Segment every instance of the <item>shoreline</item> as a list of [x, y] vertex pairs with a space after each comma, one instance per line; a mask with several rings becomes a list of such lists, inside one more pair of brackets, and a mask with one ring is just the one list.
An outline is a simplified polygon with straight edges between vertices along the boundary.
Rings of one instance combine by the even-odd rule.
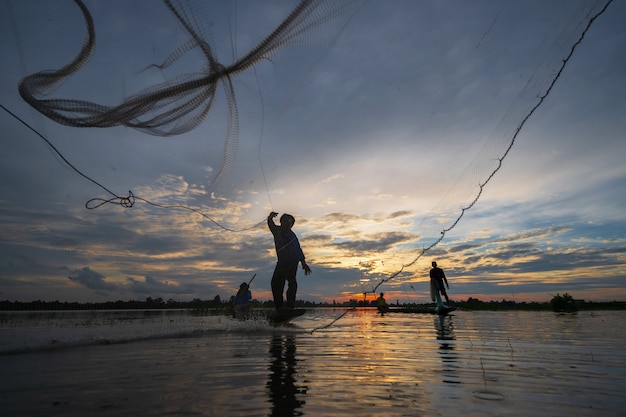
[[[230, 309], [228, 302], [215, 306], [194, 306], [192, 302], [187, 303], [179, 302], [171, 306], [165, 304], [154, 306], [141, 302], [134, 301], [124, 302], [87, 303], [49, 302], [36, 301], [32, 302], [6, 301], [0, 301], [0, 312], [21, 312], [102, 311], [152, 311], [156, 312], [171, 311], [187, 311], [204, 315], [218, 315], [228, 313]], [[550, 302], [518, 302], [506, 300], [498, 301], [483, 301], [471, 298], [466, 301], [452, 301], [451, 306], [464, 311], [512, 311], [516, 310], [535, 311], [551, 311], [562, 312], [553, 308]], [[626, 301], [597, 302], [593, 301], [576, 300], [573, 311], [605, 311], [626, 310]], [[370, 308], [374, 309], [378, 307], [370, 303], [361, 302], [353, 303], [317, 303], [298, 300], [295, 308]], [[388, 305], [392, 307], [423, 309], [436, 307], [436, 303], [397, 303]], [[261, 302], [254, 300], [251, 304], [253, 309], [273, 309], [270, 301]]]

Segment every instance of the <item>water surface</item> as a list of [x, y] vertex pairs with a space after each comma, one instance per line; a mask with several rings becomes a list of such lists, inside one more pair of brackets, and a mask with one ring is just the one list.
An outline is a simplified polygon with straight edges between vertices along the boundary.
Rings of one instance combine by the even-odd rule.
[[338, 309], [314, 309], [286, 326], [275, 327], [262, 320], [241, 322], [224, 316], [192, 316], [187, 311], [128, 312], [1, 313], [0, 319], [0, 407], [4, 415], [43, 416], [125, 415], [160, 416], [185, 415], [222, 416], [429, 416], [438, 415], [453, 416], [578, 416], [621, 415], [626, 406], [623, 394], [626, 390], [626, 335], [621, 328], [626, 312], [582, 312], [564, 315], [547, 312], [458, 312], [447, 317], [425, 314], [390, 314], [382, 316], [373, 310], [352, 310], [328, 328], [320, 329], [346, 311]]

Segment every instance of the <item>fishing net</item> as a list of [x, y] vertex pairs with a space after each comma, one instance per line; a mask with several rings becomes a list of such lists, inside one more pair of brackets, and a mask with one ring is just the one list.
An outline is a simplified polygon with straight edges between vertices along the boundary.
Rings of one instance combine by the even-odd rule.
[[[30, 272], [41, 277], [51, 266], [84, 278], [83, 284], [98, 290], [105, 277], [127, 291], [134, 283], [172, 295], [216, 291], [240, 281], [241, 273], [272, 268], [272, 244], [264, 223], [270, 210], [295, 214], [296, 228], [309, 258], [347, 293], [376, 290], [381, 283], [399, 283], [411, 277], [419, 259], [437, 246], [475, 204], [499, 169], [525, 124], [543, 102], [595, 17], [603, 11], [610, 1], [527, 3], [502, 7], [497, 3], [360, 2], [344, 0], [241, 2], [191, 1], [5, 2], [2, 15], [4, 60], [2, 67], [2, 119], [5, 155], [2, 172], [19, 180], [4, 186], [3, 227], [21, 247], [40, 250], [43, 265]], [[42, 219], [24, 230], [25, 212]]]

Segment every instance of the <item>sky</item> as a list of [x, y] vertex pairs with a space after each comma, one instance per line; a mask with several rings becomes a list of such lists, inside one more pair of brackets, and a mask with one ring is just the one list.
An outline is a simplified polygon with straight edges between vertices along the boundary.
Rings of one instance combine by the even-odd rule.
[[[21, 97], [17, 87], [27, 75], [63, 67], [77, 56], [87, 36], [86, 23], [74, 1], [4, 1], [0, 5], [0, 148], [0, 300], [90, 302], [155, 298], [183, 300], [227, 298], [255, 275], [251, 288], [255, 299], [271, 300], [270, 281], [276, 258], [266, 219], [270, 211], [295, 215], [295, 230], [313, 273], [309, 277], [298, 271], [298, 300], [329, 301], [363, 300], [365, 291], [385, 292], [388, 302], [429, 303], [428, 271], [435, 260], [448, 275], [451, 299], [548, 301], [558, 293], [595, 301], [626, 300], [626, 137], [626, 26], [626, 2], [615, 0], [593, 23], [545, 98], [540, 101], [580, 33], [588, 2], [554, 1], [321, 1], [320, 7], [271, 51], [203, 92], [201, 107], [208, 115], [196, 125], [189, 115], [167, 125], [177, 133], [163, 136], [128, 126], [80, 127], [63, 125], [42, 114]], [[207, 74], [216, 66], [198, 46], [190, 48], [190, 34], [164, 4], [146, 1], [84, 1], [94, 20], [95, 49], [83, 67], [36, 99], [63, 99], [115, 106], [162, 85], [175, 86]], [[297, 4], [293, 1], [200, 2], [174, 4], [221, 65], [230, 69], [281, 22]], [[129, 195], [137, 197], [132, 208], [100, 201]]]

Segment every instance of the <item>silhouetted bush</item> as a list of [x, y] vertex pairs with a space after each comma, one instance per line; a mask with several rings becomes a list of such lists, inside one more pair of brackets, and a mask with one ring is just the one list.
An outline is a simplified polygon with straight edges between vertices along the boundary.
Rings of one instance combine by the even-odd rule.
[[550, 302], [551, 307], [553, 311], [558, 312], [573, 312], [578, 310], [576, 303], [573, 297], [567, 293], [561, 295], [557, 293]]

